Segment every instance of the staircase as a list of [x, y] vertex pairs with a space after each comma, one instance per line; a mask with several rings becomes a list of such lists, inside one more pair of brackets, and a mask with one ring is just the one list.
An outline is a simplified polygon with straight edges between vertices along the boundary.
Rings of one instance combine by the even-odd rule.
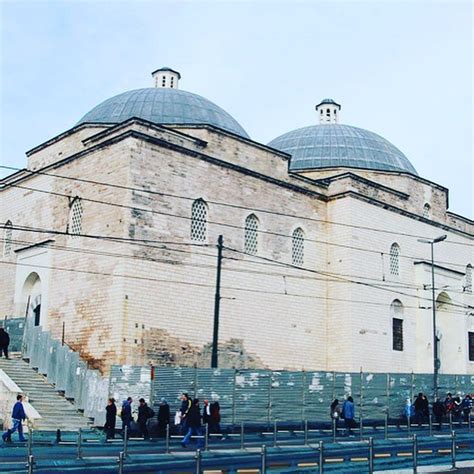
[[45, 377], [39, 374], [24, 361], [20, 357], [15, 357], [8, 360], [0, 357], [0, 367], [16, 384], [28, 398], [29, 403], [35, 408], [42, 418], [35, 421], [36, 429], [45, 430], [54, 430], [58, 429], [70, 431], [75, 431], [81, 428], [89, 428], [91, 424], [91, 420], [87, 418], [77, 411], [74, 405], [58, 392], [55, 390], [54, 386], [48, 383]]

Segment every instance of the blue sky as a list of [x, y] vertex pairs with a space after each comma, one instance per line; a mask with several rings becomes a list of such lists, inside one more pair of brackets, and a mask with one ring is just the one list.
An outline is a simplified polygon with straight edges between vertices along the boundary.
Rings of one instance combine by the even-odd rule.
[[324, 97], [332, 97], [342, 104], [342, 122], [371, 130], [384, 136], [403, 151], [421, 175], [450, 189], [450, 210], [473, 218], [473, 75], [472, 2], [334, 2], [257, 2], [149, 2], [71, 1], [29, 2], [4, 0], [1, 4], [1, 158], [4, 165], [26, 167], [25, 151], [73, 126], [85, 113], [106, 98], [126, 90], [152, 86], [150, 71], [166, 64], [182, 73], [181, 88], [207, 97], [231, 113], [255, 140], [265, 143], [286, 131], [316, 123], [315, 105]]

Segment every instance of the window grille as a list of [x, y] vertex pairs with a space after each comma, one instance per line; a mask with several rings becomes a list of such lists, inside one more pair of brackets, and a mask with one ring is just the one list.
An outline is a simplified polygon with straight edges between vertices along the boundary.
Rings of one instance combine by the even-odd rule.
[[207, 207], [206, 203], [201, 199], [195, 200], [192, 205], [191, 218], [191, 240], [196, 241], [203, 242], [207, 240]]
[[392, 318], [392, 328], [393, 346], [393, 350], [399, 351], [403, 351], [403, 320], [401, 319], [396, 318]]
[[400, 249], [399, 244], [395, 243], [391, 245], [390, 252], [390, 274], [393, 275], [398, 276], [400, 272]]
[[304, 264], [304, 233], [301, 228], [297, 228], [293, 233], [292, 238], [292, 264], [300, 266]]
[[429, 204], [427, 203], [425, 203], [423, 207], [423, 217], [428, 219], [429, 217], [430, 219], [430, 209], [431, 209]]
[[465, 278], [465, 291], [469, 293], [472, 293], [472, 268], [471, 264], [468, 264], [466, 267]]
[[474, 361], [474, 332], [469, 332], [468, 335], [468, 347], [469, 357], [469, 361]]
[[257, 217], [253, 214], [252, 214], [247, 217], [245, 221], [244, 242], [244, 251], [249, 254], [256, 255], [258, 251], [258, 221]]
[[13, 228], [12, 223], [11, 221], [7, 221], [5, 225], [4, 232], [4, 256], [6, 257], [10, 255], [11, 255], [13, 246], [12, 243], [12, 235], [13, 231], [12, 226]]
[[82, 233], [82, 223], [83, 211], [82, 200], [79, 198], [75, 198], [71, 206], [70, 212], [69, 229], [69, 234], [74, 238]]

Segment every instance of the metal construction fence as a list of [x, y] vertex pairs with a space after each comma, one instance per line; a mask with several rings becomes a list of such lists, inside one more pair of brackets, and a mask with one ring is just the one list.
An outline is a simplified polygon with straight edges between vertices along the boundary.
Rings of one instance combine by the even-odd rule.
[[[407, 397], [412, 401], [419, 391], [425, 393], [432, 402], [433, 375], [429, 374], [348, 373], [305, 371], [279, 371], [158, 367], [155, 372], [152, 388], [151, 399], [156, 406], [160, 398], [165, 397], [174, 410], [180, 406], [179, 396], [183, 392], [200, 399], [216, 400], [220, 403], [222, 422], [226, 423], [287, 421], [304, 420], [324, 421], [329, 419], [331, 402], [337, 397], [341, 402], [350, 394], [354, 399], [357, 416], [361, 415], [366, 419], [383, 419], [386, 414], [391, 418], [401, 418]], [[444, 397], [447, 392], [460, 395], [474, 391], [474, 375], [439, 375], [439, 394]]]
[[[180, 407], [179, 397], [184, 391], [194, 398], [220, 402], [222, 423], [290, 421], [302, 420], [321, 421], [329, 420], [330, 403], [337, 397], [341, 402], [350, 394], [354, 399], [357, 418], [360, 414], [367, 420], [384, 419], [386, 414], [392, 419], [401, 417], [406, 399], [413, 400], [418, 392], [424, 393], [433, 401], [433, 374], [393, 374], [365, 372], [349, 373], [314, 371], [277, 371], [246, 369], [220, 369], [185, 367], [162, 367], [113, 365], [109, 377], [103, 377], [98, 370], [88, 368], [87, 363], [81, 360], [79, 354], [51, 337], [50, 333], [30, 324], [24, 324], [24, 319], [9, 320], [18, 334], [24, 329], [22, 349], [23, 357], [69, 399], [73, 399], [77, 408], [95, 420], [95, 425], [101, 425], [105, 420], [105, 408], [109, 395], [120, 401], [131, 395], [136, 400], [143, 397], [156, 407], [161, 398], [166, 398], [173, 411]], [[443, 397], [448, 392], [461, 395], [474, 392], [474, 375], [451, 375], [439, 374], [439, 394]]]

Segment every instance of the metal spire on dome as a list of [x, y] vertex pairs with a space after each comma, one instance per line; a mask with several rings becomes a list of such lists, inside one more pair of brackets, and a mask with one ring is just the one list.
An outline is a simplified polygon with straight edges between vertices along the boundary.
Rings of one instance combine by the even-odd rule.
[[341, 105], [337, 103], [331, 98], [326, 98], [321, 101], [315, 108], [318, 114], [320, 124], [335, 124], [339, 123], [339, 119], [340, 115]]
[[173, 88], [178, 89], [179, 81], [181, 77], [180, 73], [168, 67], [163, 67], [156, 70], [151, 73], [154, 80], [154, 86], [157, 88]]

